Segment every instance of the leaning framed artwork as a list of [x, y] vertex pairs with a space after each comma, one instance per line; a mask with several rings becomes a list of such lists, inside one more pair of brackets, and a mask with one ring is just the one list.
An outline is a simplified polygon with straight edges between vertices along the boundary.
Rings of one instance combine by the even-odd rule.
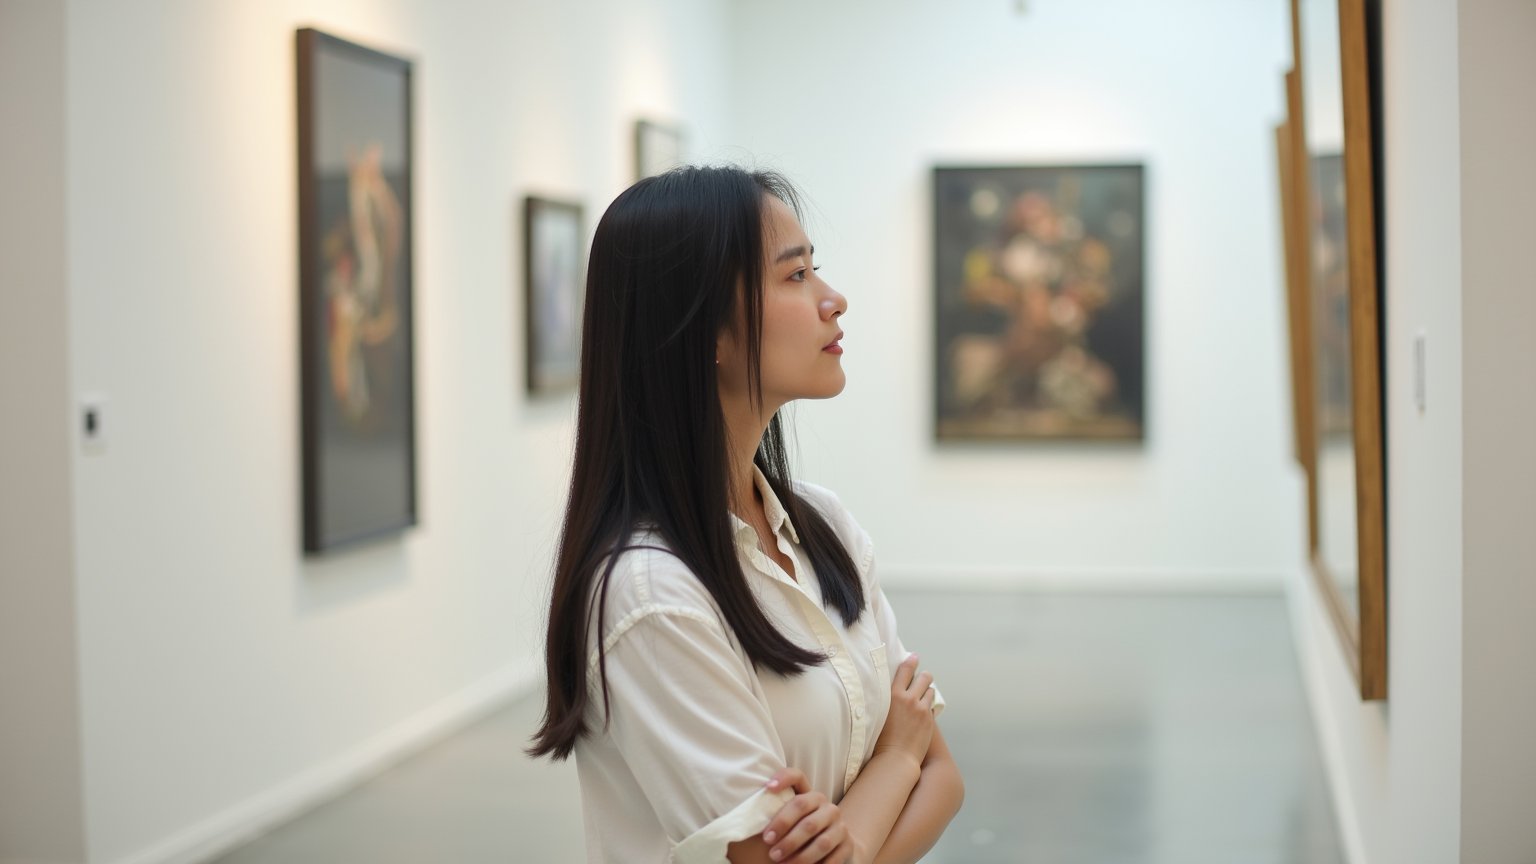
[[574, 389], [578, 382], [584, 297], [582, 214], [580, 204], [530, 196], [526, 198], [524, 223], [526, 384], [529, 394], [546, 394]]
[[400, 532], [417, 522], [412, 257], [412, 63], [309, 28], [297, 31], [298, 128], [303, 545], [306, 552], [317, 553]]
[[1388, 696], [1385, 433], [1381, 351], [1380, 156], [1376, 137], [1380, 100], [1372, 91], [1373, 21], [1380, 21], [1376, 0], [1291, 0], [1295, 80], [1287, 121], [1298, 143], [1291, 148], [1293, 181], [1299, 188], [1300, 278], [1305, 280], [1301, 320], [1293, 323], [1294, 343], [1307, 356], [1294, 366], [1303, 377], [1306, 404], [1298, 412], [1307, 441], [1297, 448], [1308, 456], [1310, 549], [1314, 579], [1363, 700], [1383, 700]]
[[937, 167], [934, 172], [935, 244], [935, 434], [939, 441], [1045, 441], [1054, 440], [1141, 441], [1146, 432], [1144, 337], [1145, 277], [1144, 170], [1139, 164], [990, 167]]

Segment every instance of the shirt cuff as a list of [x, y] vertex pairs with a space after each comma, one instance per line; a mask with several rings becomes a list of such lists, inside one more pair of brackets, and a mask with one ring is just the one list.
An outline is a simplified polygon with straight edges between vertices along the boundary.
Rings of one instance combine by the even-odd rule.
[[727, 851], [729, 844], [746, 839], [764, 830], [775, 815], [795, 795], [792, 788], [771, 791], [764, 787], [730, 811], [690, 835], [672, 849], [671, 860], [677, 864], [728, 864]]

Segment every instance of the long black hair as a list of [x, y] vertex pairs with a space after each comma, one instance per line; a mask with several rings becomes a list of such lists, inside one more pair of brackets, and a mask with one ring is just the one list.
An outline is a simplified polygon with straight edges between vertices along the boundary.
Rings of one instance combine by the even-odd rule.
[[[588, 730], [584, 717], [589, 701], [588, 656], [592, 646], [599, 652], [605, 718], [607, 713], [606, 657], [587, 642], [592, 620], [602, 621], [609, 577], [638, 529], [648, 526], [709, 591], [739, 643], [757, 667], [790, 676], [824, 660], [824, 654], [797, 645], [775, 627], [757, 603], [737, 557], [732, 537], [726, 425], [717, 387], [716, 340], [732, 323], [741, 302], [750, 391], [759, 395], [765, 207], [771, 194], [799, 212], [798, 197], [788, 182], [776, 173], [717, 167], [685, 167], [635, 183], [612, 203], [595, 229], [588, 270], [573, 473], [556, 562], [546, 642], [547, 695], [543, 721], [527, 753], [564, 760]], [[781, 421], [774, 415], [753, 458], [792, 521], [828, 604], [850, 626], [866, 607], [864, 593], [851, 557], [824, 517], [793, 491]]]

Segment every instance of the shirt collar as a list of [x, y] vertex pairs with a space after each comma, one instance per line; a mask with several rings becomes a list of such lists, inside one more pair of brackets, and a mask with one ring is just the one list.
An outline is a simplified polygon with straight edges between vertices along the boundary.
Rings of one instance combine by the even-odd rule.
[[[753, 465], [753, 481], [763, 500], [765, 514], [771, 531], [775, 536], [783, 532], [795, 545], [800, 543], [797, 532], [782, 504], [772, 489], [765, 476], [757, 466]], [[754, 533], [751, 526], [735, 514], [730, 513], [734, 536], [741, 537], [743, 531]], [[749, 539], [755, 544], [756, 540], [755, 536]]]

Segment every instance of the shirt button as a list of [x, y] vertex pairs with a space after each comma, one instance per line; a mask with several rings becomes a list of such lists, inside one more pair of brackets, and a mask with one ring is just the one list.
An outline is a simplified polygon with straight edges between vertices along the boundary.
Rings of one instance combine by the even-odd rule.
[[855, 708], [854, 714], [856, 719], [863, 720], [865, 713], [863, 707]]
[[834, 657], [838, 654], [838, 649], [836, 646], [828, 647], [828, 657]]

